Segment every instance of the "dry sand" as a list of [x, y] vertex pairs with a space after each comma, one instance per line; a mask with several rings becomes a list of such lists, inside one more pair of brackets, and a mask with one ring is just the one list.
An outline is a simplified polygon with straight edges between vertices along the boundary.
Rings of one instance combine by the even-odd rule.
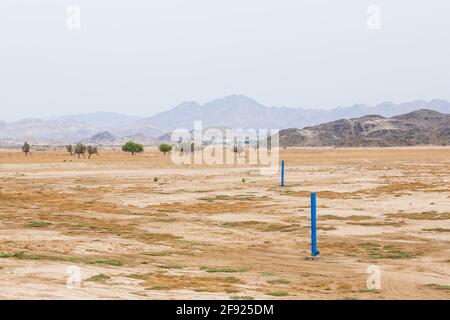
[[[152, 150], [136, 156], [108, 150], [90, 160], [73, 157], [62, 151], [35, 152], [27, 157], [17, 151], [0, 151], [0, 299], [252, 299], [450, 299], [450, 148], [423, 148], [349, 149], [291, 149], [282, 151], [281, 158], [286, 160], [286, 188], [279, 187], [279, 175], [261, 175], [256, 166], [182, 166], [172, 164], [169, 157]], [[318, 237], [322, 258], [316, 261], [304, 260], [309, 254], [309, 194], [318, 191]], [[381, 268], [381, 290], [367, 290], [367, 270], [372, 264]], [[80, 288], [67, 286], [73, 265], [80, 269], [82, 282]]]

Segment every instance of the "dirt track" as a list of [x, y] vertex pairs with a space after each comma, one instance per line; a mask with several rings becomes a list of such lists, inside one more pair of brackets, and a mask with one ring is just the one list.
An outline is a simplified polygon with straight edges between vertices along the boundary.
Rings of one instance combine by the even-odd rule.
[[[106, 151], [90, 160], [73, 158], [61, 151], [34, 152], [29, 158], [18, 152], [0, 151], [0, 299], [55, 299], [90, 298], [99, 299], [179, 299], [253, 298], [258, 299], [450, 299], [450, 148], [388, 148], [384, 149], [284, 149], [281, 156], [286, 162], [286, 187], [280, 189], [278, 176], [261, 175], [257, 166], [181, 166], [172, 164], [169, 157], [152, 150], [135, 157], [120, 152]], [[309, 194], [318, 191], [318, 237], [322, 258], [317, 261], [306, 261], [309, 251]], [[381, 290], [368, 290], [366, 268], [371, 265], [380, 266], [382, 273]], [[81, 272], [81, 288], [66, 287], [69, 266], [77, 266]]]

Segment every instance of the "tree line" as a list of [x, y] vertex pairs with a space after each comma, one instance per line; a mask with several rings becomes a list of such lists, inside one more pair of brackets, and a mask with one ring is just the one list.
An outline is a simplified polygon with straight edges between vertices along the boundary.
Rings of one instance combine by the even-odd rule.
[[[81, 143], [74, 145], [70, 144], [66, 146], [66, 151], [72, 156], [76, 155], [79, 158], [88, 156], [88, 159], [90, 159], [92, 155], [98, 155], [98, 147], [96, 146], [85, 145]], [[133, 154], [133, 156], [144, 151], [144, 147], [142, 144], [136, 143], [132, 141], [129, 141], [122, 146], [122, 151]], [[158, 148], [161, 153], [165, 154], [171, 152], [174, 146], [167, 144], [160, 144]], [[27, 156], [31, 151], [31, 147], [29, 143], [25, 142], [21, 148], [23, 153]]]

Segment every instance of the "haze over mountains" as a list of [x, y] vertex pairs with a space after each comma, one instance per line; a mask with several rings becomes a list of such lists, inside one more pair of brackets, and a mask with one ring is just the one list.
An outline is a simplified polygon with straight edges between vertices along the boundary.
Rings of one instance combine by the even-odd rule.
[[386, 102], [373, 107], [361, 104], [348, 107], [339, 107], [329, 110], [324, 110], [282, 107], [267, 107], [248, 97], [241, 95], [232, 95], [201, 105], [195, 102], [185, 102], [167, 111], [145, 118], [121, 114], [100, 112], [87, 114], [70, 115], [49, 119], [25, 119], [11, 123], [0, 122], [0, 145], [16, 145], [27, 141], [32, 144], [47, 145], [56, 145], [81, 142], [110, 145], [129, 140], [134, 140], [145, 143], [156, 143], [159, 137], [177, 128], [192, 129], [194, 121], [202, 120], [204, 127], [215, 126], [234, 128], [276, 129], [299, 128], [321, 124], [340, 119], [356, 118], [368, 115], [378, 115], [384, 117], [391, 117], [422, 109], [427, 109], [450, 114], [450, 102], [443, 100], [419, 101], [397, 104]]

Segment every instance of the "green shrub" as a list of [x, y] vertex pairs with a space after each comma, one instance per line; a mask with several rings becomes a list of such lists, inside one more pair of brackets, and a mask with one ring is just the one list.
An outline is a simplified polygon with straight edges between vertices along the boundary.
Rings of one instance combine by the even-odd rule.
[[159, 148], [160, 152], [163, 152], [164, 156], [168, 151], [169, 153], [172, 149], [172, 145], [166, 144], [160, 144]]
[[135, 143], [131, 141], [130, 141], [123, 145], [122, 147], [122, 151], [131, 153], [133, 155], [140, 153], [144, 151], [144, 146], [141, 144]]

